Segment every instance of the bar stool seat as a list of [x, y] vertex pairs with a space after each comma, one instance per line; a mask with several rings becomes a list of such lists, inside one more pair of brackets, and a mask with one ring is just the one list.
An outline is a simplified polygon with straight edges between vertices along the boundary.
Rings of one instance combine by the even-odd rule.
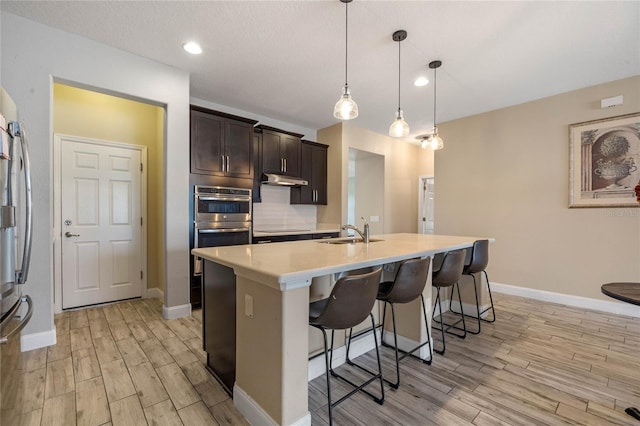
[[[329, 415], [329, 424], [333, 425], [332, 414], [333, 408], [357, 392], [361, 391], [371, 397], [376, 403], [383, 404], [384, 400], [384, 387], [376, 332], [374, 332], [378, 369], [378, 373], [371, 373], [371, 377], [362, 384], [357, 384], [333, 371], [332, 364], [335, 330], [342, 330], [351, 329], [365, 320], [368, 316], [371, 320], [373, 330], [375, 330], [375, 322], [371, 312], [375, 302], [382, 269], [379, 268], [375, 271], [365, 274], [340, 277], [334, 286], [328, 298], [309, 304], [309, 324], [322, 332], [323, 336], [326, 371], [328, 409]], [[332, 403], [330, 375], [340, 379], [353, 387], [351, 391], [336, 401]], [[375, 395], [364, 388], [376, 380], [380, 380], [380, 396]], [[329, 348], [326, 330], [331, 330], [331, 344]]]
[[[460, 299], [460, 292], [458, 283], [462, 275], [466, 253], [466, 249], [447, 252], [444, 257], [441, 268], [436, 272], [432, 274], [432, 286], [437, 289], [437, 295], [433, 308], [432, 321], [440, 324], [440, 330], [442, 334], [442, 350], [434, 349], [434, 351], [440, 354], [444, 354], [446, 349], [445, 340], [445, 333], [453, 334], [461, 338], [466, 337], [466, 330], [465, 317], [463, 312], [461, 312], [461, 318], [454, 323], [450, 324], [445, 324], [443, 316], [440, 290], [447, 287], [456, 288], [458, 293], [458, 298]], [[463, 331], [463, 334], [454, 333], [449, 331], [452, 327]], [[436, 304], [439, 308], [439, 320], [436, 320], [435, 311]], [[456, 325], [462, 321], [463, 328], [461, 329]], [[443, 328], [446, 325], [448, 329]]]

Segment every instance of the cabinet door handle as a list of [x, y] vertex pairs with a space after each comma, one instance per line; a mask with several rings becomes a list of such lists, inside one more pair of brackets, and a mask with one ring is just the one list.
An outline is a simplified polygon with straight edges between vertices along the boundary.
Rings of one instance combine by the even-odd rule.
[[285, 157], [284, 162], [284, 171], [286, 174], [287, 170], [287, 160]]
[[226, 172], [229, 172], [229, 156], [226, 156]]
[[225, 172], [225, 156], [221, 155], [221, 171], [224, 172]]

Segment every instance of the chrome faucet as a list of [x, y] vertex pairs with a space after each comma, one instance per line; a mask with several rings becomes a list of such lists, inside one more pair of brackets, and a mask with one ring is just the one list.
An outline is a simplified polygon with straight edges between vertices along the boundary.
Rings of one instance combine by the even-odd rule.
[[362, 231], [358, 228], [356, 226], [348, 224], [342, 226], [341, 230], [347, 230], [349, 229], [353, 230], [359, 234], [362, 239], [364, 243], [369, 243], [370, 238], [370, 231], [369, 224], [364, 217], [360, 218], [363, 219], [364, 223], [364, 231]]

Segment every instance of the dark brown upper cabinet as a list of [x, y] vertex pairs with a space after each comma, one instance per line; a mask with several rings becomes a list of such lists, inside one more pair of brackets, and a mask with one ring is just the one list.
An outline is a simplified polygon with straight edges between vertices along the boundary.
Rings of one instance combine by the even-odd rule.
[[304, 186], [291, 188], [290, 195], [290, 204], [304, 204], [327, 205], [327, 158], [328, 146], [314, 142], [302, 140], [301, 145], [301, 178], [308, 180], [308, 185]]
[[303, 135], [282, 130], [266, 126], [256, 126], [262, 130], [262, 173], [272, 173], [285, 175], [289, 176], [300, 177], [300, 167], [301, 139]]
[[254, 203], [261, 202], [261, 191], [262, 161], [261, 153], [262, 139], [262, 133], [260, 129], [254, 128], [253, 138], [254, 162], [254, 174], [252, 194], [252, 200]]
[[244, 118], [199, 107], [191, 106], [191, 173], [218, 176], [253, 179], [254, 175], [253, 148], [253, 127], [257, 121]]

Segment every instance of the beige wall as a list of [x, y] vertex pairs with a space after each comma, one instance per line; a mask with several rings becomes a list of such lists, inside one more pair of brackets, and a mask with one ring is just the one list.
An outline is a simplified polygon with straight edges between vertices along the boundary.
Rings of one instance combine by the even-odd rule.
[[318, 141], [330, 146], [328, 153], [328, 206], [318, 208], [318, 221], [324, 223], [346, 223], [347, 215], [348, 173], [347, 174], [349, 148], [354, 148], [384, 156], [384, 233], [417, 232], [418, 194], [418, 175], [433, 175], [433, 153], [415, 145], [357, 127], [356, 123], [344, 122], [318, 131]]
[[[492, 282], [591, 298], [608, 299], [599, 292], [601, 284], [613, 281], [640, 281], [640, 208], [591, 208], [569, 209], [569, 151], [568, 128], [570, 124], [626, 114], [640, 111], [640, 76], [571, 92], [516, 106], [445, 123], [439, 126], [446, 147], [435, 154], [436, 191], [435, 216], [435, 233], [495, 237], [497, 241], [490, 248], [489, 276]], [[624, 105], [600, 110], [600, 99], [624, 95]]]
[[55, 133], [141, 145], [147, 147], [147, 283], [148, 288], [163, 288], [163, 253], [162, 249], [163, 239], [163, 146], [164, 110], [159, 107], [56, 83], [54, 89], [53, 125]]

